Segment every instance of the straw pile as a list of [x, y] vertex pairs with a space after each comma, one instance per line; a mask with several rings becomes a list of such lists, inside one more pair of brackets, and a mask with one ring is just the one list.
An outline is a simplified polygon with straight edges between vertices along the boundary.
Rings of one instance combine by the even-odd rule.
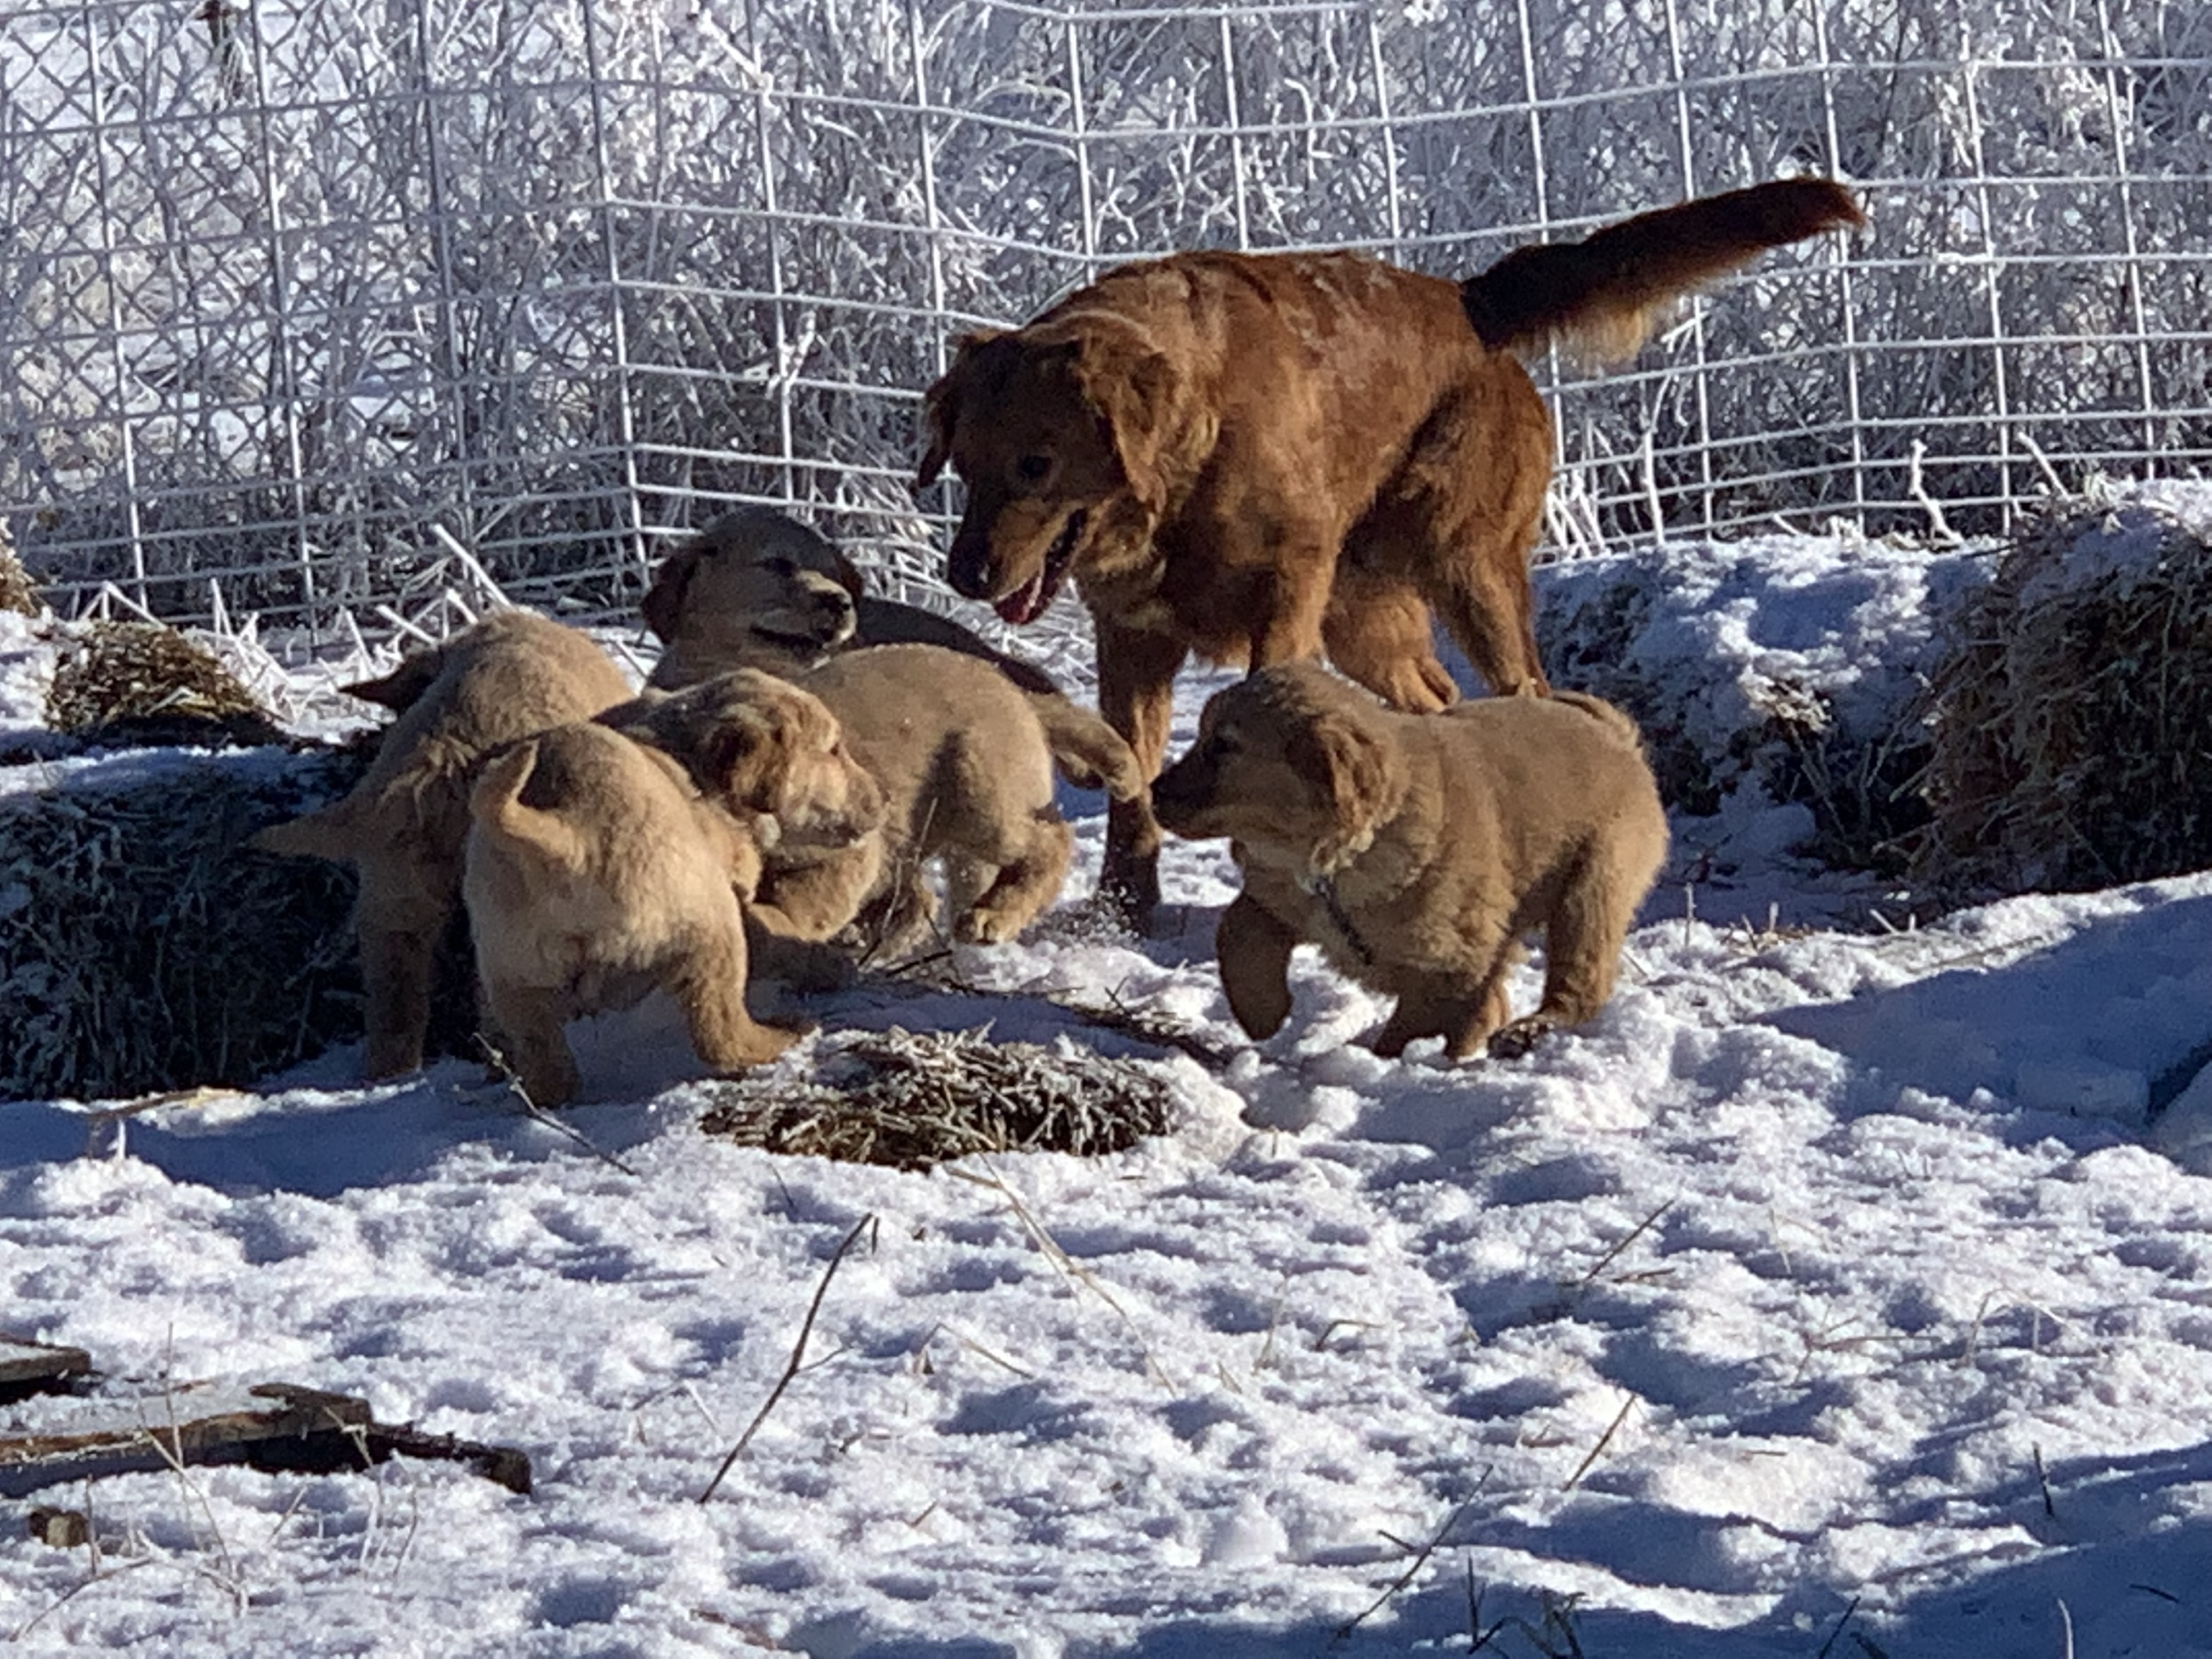
[[241, 1085], [361, 1032], [358, 982], [349, 921], [356, 883], [349, 869], [314, 860], [279, 859], [242, 848], [253, 830], [344, 793], [366, 764], [362, 752], [328, 751], [314, 755], [246, 755], [128, 769], [130, 780], [15, 794], [0, 799], [0, 1097], [106, 1098], [204, 1085]]
[[255, 697], [216, 657], [172, 627], [145, 622], [94, 622], [86, 626], [59, 662], [47, 695], [46, 719], [53, 729], [105, 747], [261, 745], [282, 742], [282, 732]]
[[714, 1101], [700, 1122], [705, 1131], [780, 1153], [817, 1156], [915, 1170], [975, 1153], [1047, 1150], [1091, 1156], [1117, 1151], [1170, 1128], [1169, 1091], [1158, 1078], [1140, 1066], [1060, 1045], [992, 1042], [985, 1032], [918, 1033], [896, 1029], [855, 1035], [823, 1058], [817, 1079], [794, 1083], [768, 1079], [722, 1079], [707, 1085]]
[[1949, 623], [1949, 649], [1931, 684], [1935, 741], [1925, 785], [1935, 816], [1916, 872], [1950, 885], [1987, 891], [2081, 890], [2212, 866], [2212, 768], [2202, 760], [2212, 727], [2212, 550], [2204, 530], [2140, 499], [2116, 509], [2073, 509], [2045, 520], [2008, 550], [1987, 586], [1968, 596]]

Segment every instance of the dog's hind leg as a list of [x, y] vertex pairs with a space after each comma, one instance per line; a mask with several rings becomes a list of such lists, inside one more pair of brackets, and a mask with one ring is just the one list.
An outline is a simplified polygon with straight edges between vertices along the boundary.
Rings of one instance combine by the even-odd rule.
[[1549, 418], [1526, 374], [1515, 365], [1512, 377], [1468, 386], [1437, 409], [1395, 483], [1356, 534], [1374, 526], [1383, 542], [1382, 568], [1399, 569], [1419, 589], [1491, 690], [1500, 695], [1548, 695], [1535, 637], [1528, 562], [1538, 537], [1553, 457]]
[[720, 1071], [742, 1069], [773, 1060], [802, 1036], [799, 1030], [756, 1021], [744, 1004], [749, 967], [744, 931], [733, 912], [725, 924], [712, 930], [679, 957], [663, 976], [663, 985], [684, 1016], [695, 1053], [704, 1064]]
[[436, 947], [444, 926], [392, 927], [363, 918], [360, 926], [359, 942], [365, 1001], [365, 1073], [372, 1079], [401, 1075], [421, 1067], [429, 1020]]
[[1566, 881], [1546, 925], [1546, 980], [1541, 1002], [1535, 1012], [1502, 1028], [1491, 1040], [1491, 1052], [1508, 1058], [1525, 1052], [1550, 1030], [1583, 1023], [1595, 1015], [1613, 994], [1623, 944], [1663, 850], [1663, 839], [1622, 836], [1589, 849], [1580, 867]]
[[574, 1060], [562, 1033], [563, 1010], [558, 993], [545, 988], [489, 980], [483, 988], [488, 1041], [533, 1105], [548, 1108], [567, 1104], [576, 1094], [579, 1079]]
[[947, 856], [947, 895], [955, 938], [970, 943], [1002, 943], [1014, 939], [1056, 898], [1072, 860], [1073, 839], [1072, 829], [1049, 807], [1040, 810], [1023, 839], [1024, 844], [1004, 862], [994, 865], [970, 856]]
[[1431, 612], [1419, 592], [1402, 579], [1372, 569], [1349, 556], [1340, 563], [1322, 626], [1327, 657], [1341, 672], [1405, 713], [1432, 713], [1453, 704], [1459, 690], [1434, 653]]

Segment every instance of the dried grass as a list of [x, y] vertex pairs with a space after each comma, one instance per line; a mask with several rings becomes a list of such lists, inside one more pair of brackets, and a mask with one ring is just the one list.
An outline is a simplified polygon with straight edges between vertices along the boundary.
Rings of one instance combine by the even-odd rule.
[[714, 1103], [700, 1121], [705, 1131], [769, 1151], [918, 1170], [978, 1153], [1047, 1150], [1091, 1156], [1117, 1151], [1170, 1128], [1169, 1090], [1140, 1066], [1088, 1054], [1070, 1046], [993, 1042], [983, 1030], [938, 1033], [893, 1030], [854, 1035], [822, 1057], [816, 1079], [798, 1083], [755, 1078], [709, 1084]]
[[215, 655], [174, 629], [156, 623], [100, 621], [87, 624], [61, 659], [47, 695], [46, 720], [55, 730], [107, 747], [257, 745], [281, 743], [283, 735], [259, 702]]
[[289, 756], [280, 768], [257, 756], [168, 767], [120, 787], [52, 789], [0, 801], [0, 1028], [9, 1037], [0, 1058], [0, 1095], [21, 1098], [107, 1098], [206, 1084], [241, 1085], [360, 1033], [362, 1019], [349, 921], [356, 884], [349, 869], [317, 860], [277, 859], [242, 847], [254, 830], [344, 793], [366, 763], [357, 752]]
[[1916, 875], [1968, 893], [2084, 890], [2191, 871], [2212, 864], [2212, 768], [2205, 756], [2212, 725], [2212, 550], [2199, 533], [2149, 506], [2132, 505], [2117, 511], [2077, 509], [2045, 520], [2007, 550], [1989, 585], [1971, 595], [1948, 625], [1953, 642], [1932, 684], [1933, 746], [1924, 782], [1934, 819], [1914, 859]]
[[4, 525], [0, 525], [0, 609], [34, 617], [42, 615], [46, 607], [31, 577], [15, 552]]

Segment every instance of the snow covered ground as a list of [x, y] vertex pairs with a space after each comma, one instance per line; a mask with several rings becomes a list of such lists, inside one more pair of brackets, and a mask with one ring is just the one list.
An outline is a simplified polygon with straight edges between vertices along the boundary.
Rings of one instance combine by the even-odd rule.
[[[47, 1498], [91, 1509], [99, 1553], [0, 1537], [0, 1632], [27, 1653], [302, 1654], [1321, 1655], [1480, 1651], [1667, 1659], [2039, 1659], [2212, 1655], [2212, 1083], [2187, 1087], [2212, 1036], [2212, 874], [2084, 896], [2021, 897], [1914, 927], [1876, 886], [1795, 859], [1807, 816], [1739, 787], [1713, 818], [1685, 821], [1611, 1006], [1518, 1063], [1382, 1062], [1352, 1043], [1385, 1009], [1301, 953], [1291, 1024], [1255, 1047], [1229, 1020], [1207, 949], [1232, 873], [1218, 845], [1172, 848], [1167, 934], [1139, 944], [1059, 927], [1019, 946], [961, 954], [973, 995], [868, 986], [809, 1005], [826, 1030], [782, 1064], [797, 1075], [850, 1028], [966, 1029], [1137, 1057], [1174, 1086], [1176, 1131], [1117, 1157], [1006, 1156], [915, 1175], [750, 1152], [700, 1133], [680, 1036], [651, 1006], [584, 1034], [589, 1102], [566, 1116], [617, 1169], [451, 1061], [405, 1082], [359, 1088], [346, 1050], [242, 1092], [151, 1111], [89, 1152], [84, 1103], [0, 1103], [0, 1328], [88, 1348], [112, 1378], [182, 1411], [204, 1382], [282, 1379], [367, 1397], [379, 1418], [527, 1449], [538, 1489], [526, 1498], [441, 1462], [319, 1477], [214, 1469], [125, 1476]], [[1813, 685], [1838, 708], [1913, 671], [1932, 607], [1975, 556], [1838, 538], [1781, 538], [1641, 556], [1659, 599], [1628, 649], [1725, 727], [1761, 684]], [[1105, 997], [1187, 1020], [1236, 1057], [1218, 1071], [1079, 1023], [1046, 998]], [[877, 1218], [830, 1279], [800, 1370], [708, 1502], [700, 1492], [776, 1385], [840, 1242]], [[33, 720], [42, 651], [21, 633], [0, 641], [4, 719]], [[1095, 871], [1103, 821], [1085, 801], [1078, 872]], [[1549, 603], [1599, 576], [1581, 565], [1545, 575]], [[33, 1400], [0, 1413], [25, 1427], [55, 1408]], [[1208, 683], [1183, 692], [1185, 735]]]

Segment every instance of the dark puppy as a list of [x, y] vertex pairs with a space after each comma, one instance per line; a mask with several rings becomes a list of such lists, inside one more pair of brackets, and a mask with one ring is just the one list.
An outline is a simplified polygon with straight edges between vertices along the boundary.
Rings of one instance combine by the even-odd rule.
[[[1251, 1036], [1273, 1034], [1290, 1012], [1286, 965], [1296, 945], [1313, 942], [1341, 973], [1399, 1001], [1371, 1046], [1389, 1056], [1419, 1037], [1442, 1036], [1449, 1055], [1522, 1054], [1547, 1030], [1589, 1019], [1611, 995], [1622, 940], [1665, 855], [1668, 824], [1632, 721], [1610, 705], [1579, 694], [1477, 700], [1437, 716], [1396, 714], [1316, 664], [1270, 667], [1212, 698], [1204, 711], [1198, 744], [1156, 781], [1152, 799], [1165, 827], [1189, 838], [1231, 837], [1245, 884], [1220, 921], [1216, 951], [1231, 1009]], [[1521, 936], [1536, 929], [1546, 934], [1547, 974], [1542, 1002], [1534, 1013], [1510, 1021], [1504, 985]]]
[[[1401, 708], [1432, 711], [1451, 700], [1451, 685], [1431, 650], [1430, 606], [1494, 691], [1546, 690], [1533, 634], [1528, 568], [1553, 459], [1549, 416], [1516, 355], [1557, 341], [1607, 356], [1633, 350], [1656, 311], [1771, 247], [1862, 221], [1849, 192], [1824, 179], [1763, 185], [1638, 216], [1576, 243], [1521, 249], [1465, 283], [1412, 272], [1357, 254], [1189, 252], [1115, 270], [1013, 332], [970, 335], [926, 399], [922, 486], [950, 463], [967, 484], [967, 507], [947, 559], [951, 586], [1019, 624], [1037, 617], [1072, 575], [1097, 625], [1101, 709], [1151, 776], [1165, 750], [1173, 677], [1188, 655], [1255, 667], [1328, 654], [1345, 671]], [[1140, 921], [1157, 902], [1159, 826], [1140, 795], [1111, 807], [1105, 880]]]

